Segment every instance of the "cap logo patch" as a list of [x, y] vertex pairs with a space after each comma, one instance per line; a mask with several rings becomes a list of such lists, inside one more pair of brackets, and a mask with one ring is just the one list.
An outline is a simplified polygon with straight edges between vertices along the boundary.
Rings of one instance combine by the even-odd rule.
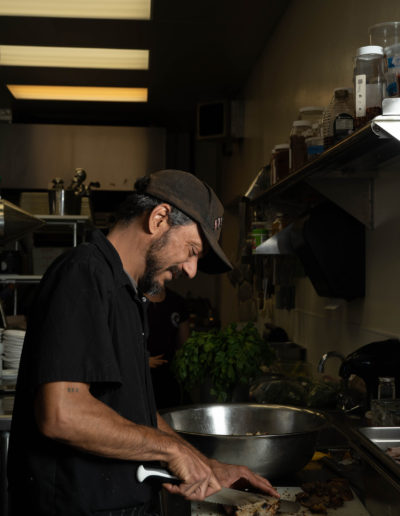
[[223, 221], [223, 217], [217, 217], [214, 221], [214, 231], [218, 231], [222, 226]]

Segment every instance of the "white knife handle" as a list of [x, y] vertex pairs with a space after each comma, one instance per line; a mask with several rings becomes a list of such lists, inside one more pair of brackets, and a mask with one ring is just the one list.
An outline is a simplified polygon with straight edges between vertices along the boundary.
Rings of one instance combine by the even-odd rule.
[[175, 481], [172, 483], [179, 483], [179, 479], [164, 469], [147, 467], [140, 465], [137, 470], [137, 481], [141, 482], [145, 481], [149, 477], [157, 477], [161, 479], [166, 479], [166, 481], [170, 480]]

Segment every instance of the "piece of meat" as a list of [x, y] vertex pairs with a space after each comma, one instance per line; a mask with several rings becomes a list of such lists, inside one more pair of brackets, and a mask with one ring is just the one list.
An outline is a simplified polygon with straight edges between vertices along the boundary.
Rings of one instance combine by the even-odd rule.
[[327, 514], [327, 508], [340, 508], [345, 502], [353, 499], [353, 494], [347, 480], [342, 478], [335, 478], [326, 482], [318, 481], [305, 483], [301, 486], [303, 490], [302, 492], [296, 494], [296, 498], [299, 503], [309, 509], [312, 513], [321, 514]]

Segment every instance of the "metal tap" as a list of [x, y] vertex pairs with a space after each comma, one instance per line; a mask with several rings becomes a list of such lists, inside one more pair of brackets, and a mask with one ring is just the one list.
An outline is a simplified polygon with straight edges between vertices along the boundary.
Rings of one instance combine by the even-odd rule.
[[343, 363], [345, 359], [344, 355], [336, 351], [329, 351], [331, 352], [324, 353], [321, 358], [318, 364], [317, 368], [319, 373], [323, 373], [325, 369], [325, 364], [328, 359], [328, 358], [335, 357], [340, 358], [342, 362]]

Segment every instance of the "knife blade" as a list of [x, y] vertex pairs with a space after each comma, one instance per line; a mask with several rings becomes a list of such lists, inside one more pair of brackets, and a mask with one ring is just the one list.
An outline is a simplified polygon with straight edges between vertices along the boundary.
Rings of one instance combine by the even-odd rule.
[[[252, 492], [242, 491], [230, 488], [222, 488], [221, 490], [207, 497], [204, 501], [224, 505], [230, 505], [239, 507], [244, 505], [262, 502], [272, 503], [276, 502], [276, 498], [271, 496], [253, 493]], [[279, 499], [279, 504], [277, 513], [285, 513], [296, 514], [300, 508], [300, 503], [291, 501]]]
[[[271, 501], [276, 499], [267, 495], [260, 494], [228, 488], [222, 488], [221, 490], [205, 498], [204, 502], [226, 505], [239, 506], [265, 501]], [[180, 483], [180, 480], [165, 469], [151, 467], [140, 465], [137, 470], [137, 478], [139, 482], [143, 482], [146, 478], [153, 477], [158, 477], [162, 482], [175, 484]], [[300, 508], [300, 504], [296, 502], [280, 499], [278, 513], [288, 513], [295, 514]]]

